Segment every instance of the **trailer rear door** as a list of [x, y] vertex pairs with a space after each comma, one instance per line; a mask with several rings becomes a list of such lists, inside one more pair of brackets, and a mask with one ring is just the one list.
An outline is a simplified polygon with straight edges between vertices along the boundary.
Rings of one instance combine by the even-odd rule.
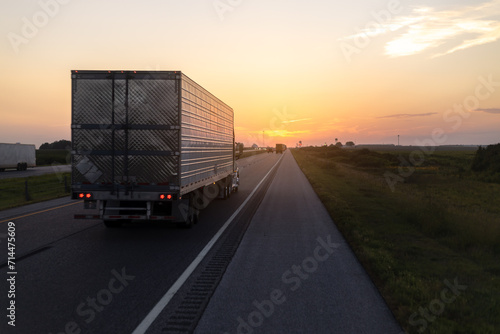
[[179, 111], [180, 97], [179, 89], [180, 75], [176, 72], [116, 71], [72, 71], [72, 184], [75, 189], [106, 190], [116, 193], [144, 190], [174, 191], [179, 189], [180, 127]]

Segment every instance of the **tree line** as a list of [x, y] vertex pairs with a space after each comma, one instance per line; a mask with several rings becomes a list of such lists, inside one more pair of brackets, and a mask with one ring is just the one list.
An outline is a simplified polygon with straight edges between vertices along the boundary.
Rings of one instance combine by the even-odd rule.
[[51, 143], [46, 142], [41, 145], [40, 144], [39, 150], [58, 149], [70, 149], [71, 147], [71, 141], [65, 140], [58, 140], [60, 141], [55, 141]]

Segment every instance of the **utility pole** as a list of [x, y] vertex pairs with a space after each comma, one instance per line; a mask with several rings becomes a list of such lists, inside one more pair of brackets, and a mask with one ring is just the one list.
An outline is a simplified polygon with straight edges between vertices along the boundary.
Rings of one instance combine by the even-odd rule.
[[399, 143], [399, 139], [400, 135], [398, 135], [398, 147], [400, 144]]
[[262, 147], [264, 148], [265, 147], [264, 136], [264, 130], [261, 132], [263, 133], [262, 137], [263, 139], [262, 143], [263, 143]]

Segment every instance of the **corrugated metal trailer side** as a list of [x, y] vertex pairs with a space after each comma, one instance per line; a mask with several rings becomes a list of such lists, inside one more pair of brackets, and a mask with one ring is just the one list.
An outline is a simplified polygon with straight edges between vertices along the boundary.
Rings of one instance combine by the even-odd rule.
[[233, 110], [228, 106], [188, 77], [182, 73], [181, 112], [181, 193], [187, 193], [199, 187], [201, 182], [208, 184], [226, 177], [234, 170], [233, 127]]

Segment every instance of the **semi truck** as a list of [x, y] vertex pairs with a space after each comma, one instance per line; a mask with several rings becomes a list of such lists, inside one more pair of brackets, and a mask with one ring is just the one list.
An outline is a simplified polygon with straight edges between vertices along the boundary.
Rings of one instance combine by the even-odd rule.
[[280, 153], [281, 155], [286, 149], [286, 145], [284, 144], [276, 144], [276, 154]]
[[112, 71], [72, 70], [71, 75], [72, 107], [72, 159], [72, 199], [83, 200], [84, 209], [94, 209], [94, 214], [76, 214], [76, 219], [101, 219], [107, 227], [119, 227], [123, 222], [136, 221], [172, 221], [190, 228], [197, 221], [199, 212], [214, 198], [228, 198], [239, 187], [239, 172], [235, 164], [234, 119], [234, 110], [180, 71]]
[[26, 170], [28, 168], [36, 167], [36, 152], [35, 145], [29, 144], [22, 144], [18, 143], [14, 144], [6, 143], [0, 143], [0, 172], [2, 172], [6, 169], [16, 169], [20, 171]]

